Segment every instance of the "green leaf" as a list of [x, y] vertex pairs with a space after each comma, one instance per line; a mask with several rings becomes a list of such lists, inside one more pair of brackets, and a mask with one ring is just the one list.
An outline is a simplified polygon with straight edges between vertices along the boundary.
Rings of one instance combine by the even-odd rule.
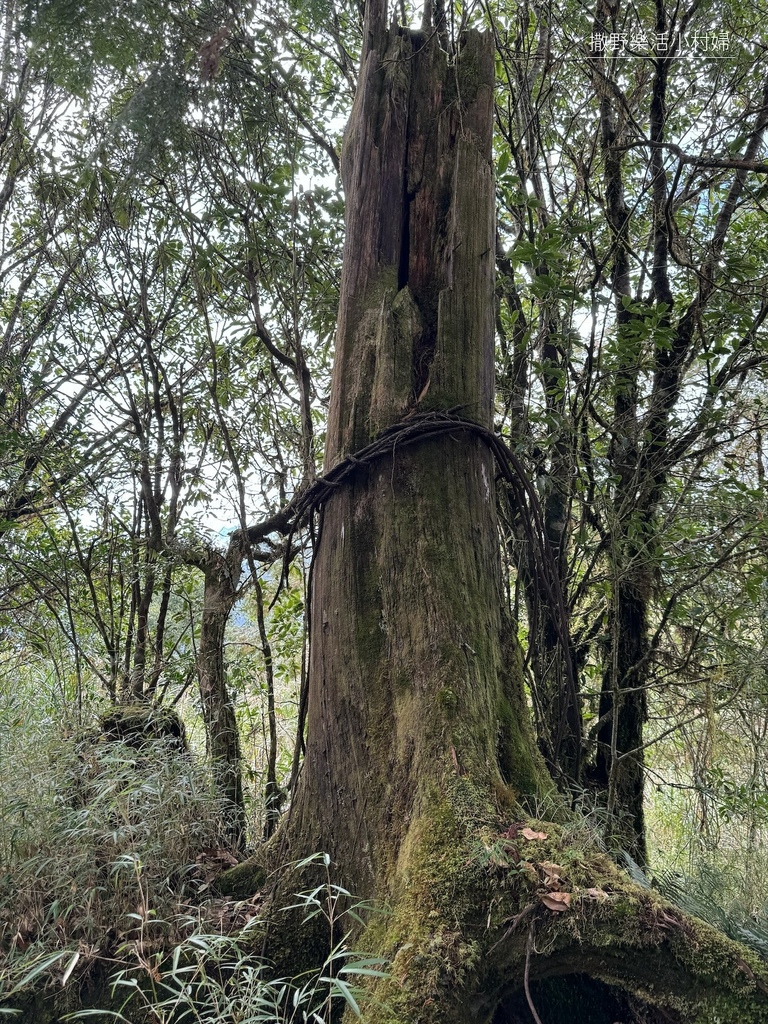
[[329, 984], [333, 988], [337, 988], [357, 1018], [361, 1018], [361, 1012], [358, 1004], [354, 997], [350, 988], [344, 981], [337, 977], [332, 978], [328, 977], [324, 977], [320, 980]]
[[45, 958], [37, 964], [10, 990], [9, 995], [13, 995], [20, 992], [29, 985], [31, 981], [43, 974], [67, 955], [67, 951], [60, 951]]

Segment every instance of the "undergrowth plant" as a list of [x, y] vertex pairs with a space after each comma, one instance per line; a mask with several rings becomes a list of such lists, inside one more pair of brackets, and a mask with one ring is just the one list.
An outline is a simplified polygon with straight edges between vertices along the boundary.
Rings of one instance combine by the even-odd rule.
[[[747, 838], [732, 830], [732, 849], [725, 846], [694, 855], [689, 852], [683, 864], [677, 850], [661, 850], [654, 830], [658, 822], [658, 801], [650, 800], [650, 831], [654, 855], [649, 866], [641, 867], [621, 847], [613, 828], [615, 821], [587, 789], [581, 789], [568, 807], [561, 794], [553, 792], [529, 800], [525, 806], [534, 820], [557, 822], [563, 830], [563, 837], [570, 847], [589, 849], [597, 848], [612, 855], [638, 885], [655, 891], [687, 913], [700, 918], [734, 939], [750, 947], [762, 957], [768, 960], [768, 852], [756, 831]], [[490, 863], [504, 862], [503, 844], [501, 850], [487, 847], [483, 854]]]
[[128, 942], [147, 951], [177, 941], [188, 933], [206, 884], [201, 861], [226, 854], [226, 844], [219, 826], [223, 816], [207, 770], [194, 757], [162, 740], [147, 741], [139, 750], [125, 743], [106, 740], [94, 733], [66, 737], [53, 729], [38, 733], [33, 749], [2, 750], [4, 783], [0, 797], [0, 1004], [5, 996], [54, 973], [67, 980], [78, 963], [78, 975], [99, 958], [109, 957]]
[[317, 864], [324, 872], [324, 880], [312, 889], [297, 894], [294, 902], [282, 908], [283, 912], [303, 911], [303, 926], [321, 917], [331, 950], [322, 962], [294, 977], [276, 976], [273, 966], [254, 950], [260, 948], [264, 922], [256, 916], [233, 934], [196, 932], [170, 950], [155, 954], [148, 963], [126, 966], [112, 977], [113, 990], [125, 994], [121, 1010], [84, 1009], [67, 1016], [68, 1021], [81, 1021], [95, 1018], [128, 1024], [149, 1019], [155, 1024], [328, 1024], [339, 1019], [341, 1010], [347, 1008], [359, 1019], [367, 994], [360, 980], [386, 975], [386, 961], [380, 957], [366, 956], [349, 948], [351, 934], [374, 909], [369, 903], [356, 900], [348, 890], [332, 881], [328, 854], [317, 854], [289, 866], [296, 873]]
[[154, 739], [137, 746], [105, 738], [96, 731], [65, 735], [51, 723], [25, 742], [0, 723], [0, 759], [6, 782], [0, 792], [0, 1018], [20, 1019], [19, 1001], [46, 989], [74, 996], [89, 977], [100, 979], [97, 988], [112, 992], [111, 1007], [82, 1007], [69, 1018], [161, 1023], [231, 1024], [312, 1022], [330, 1024], [342, 1004], [360, 1015], [360, 979], [381, 974], [383, 963], [349, 950], [349, 935], [367, 908], [331, 879], [330, 858], [321, 854], [291, 866], [296, 872], [321, 870], [322, 881], [296, 896], [286, 911], [299, 912], [306, 923], [322, 919], [330, 953], [312, 970], [296, 978], [280, 977], [260, 955], [258, 907], [217, 900], [210, 884], [216, 873], [233, 862], [220, 826], [224, 816], [206, 767], [177, 744]]

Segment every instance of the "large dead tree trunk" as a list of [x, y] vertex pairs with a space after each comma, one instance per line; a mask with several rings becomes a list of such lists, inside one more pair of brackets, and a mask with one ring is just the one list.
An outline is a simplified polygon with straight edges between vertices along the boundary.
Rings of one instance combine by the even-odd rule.
[[[468, 432], [459, 430], [402, 450], [359, 472], [325, 507], [314, 574], [307, 753], [291, 821], [306, 847], [326, 849], [351, 872], [359, 892], [381, 892], [413, 830], [448, 788], [469, 793], [501, 783], [497, 752], [503, 722], [505, 746], [515, 749], [513, 784], [530, 789], [536, 772], [515, 663], [503, 653], [499, 564], [494, 507], [494, 467], [488, 449]], [[403, 418], [431, 410], [454, 410], [485, 427], [492, 425], [493, 343], [494, 206], [491, 167], [492, 53], [481, 36], [469, 35], [454, 67], [434, 39], [368, 21], [368, 49], [342, 158], [349, 215], [325, 470]]]
[[[515, 1020], [515, 1000], [538, 979], [543, 1000], [551, 976], [570, 975], [632, 994], [638, 1005], [665, 1007], [666, 1020], [701, 1020], [715, 1006], [724, 1021], [759, 1020], [768, 1009], [768, 974], [751, 955], [703, 925], [694, 925], [630, 883], [602, 855], [572, 850], [556, 825], [527, 829], [518, 800], [551, 786], [529, 727], [516, 643], [503, 620], [492, 457], [475, 431], [458, 427], [358, 465], [325, 504], [313, 578], [306, 757], [289, 816], [273, 848], [294, 858], [322, 849], [331, 854], [340, 878], [359, 894], [384, 899], [393, 910], [360, 939], [392, 959], [392, 972], [365, 1013], [366, 1024], [444, 1024]], [[358, 91], [343, 150], [347, 233], [325, 472], [400, 421], [453, 411], [484, 428], [492, 424], [493, 367], [494, 190], [491, 166], [494, 55], [490, 38], [469, 31], [451, 58], [440, 47], [438, 34], [386, 27], [381, 0], [369, 0]]]

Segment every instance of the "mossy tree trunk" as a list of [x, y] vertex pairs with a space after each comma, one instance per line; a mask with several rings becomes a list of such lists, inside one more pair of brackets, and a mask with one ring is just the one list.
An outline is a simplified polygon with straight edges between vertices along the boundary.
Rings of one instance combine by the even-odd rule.
[[[510, 1019], [504, 1003], [531, 980], [578, 972], [633, 993], [645, 1004], [663, 1006], [693, 1021], [716, 1005], [724, 1021], [764, 1020], [768, 975], [750, 955], [710, 929], [698, 930], [627, 881], [603, 856], [573, 852], [555, 825], [525, 833], [518, 799], [552, 787], [528, 723], [517, 644], [502, 611], [493, 463], [487, 447], [466, 429], [395, 450], [377, 463], [359, 466], [325, 505], [313, 576], [306, 757], [292, 806], [274, 849], [295, 858], [323, 849], [332, 855], [340, 879], [360, 895], [386, 900], [393, 911], [360, 939], [393, 959], [392, 973], [364, 1014], [368, 1024], [447, 1024]], [[343, 152], [347, 231], [325, 471], [400, 420], [426, 412], [453, 410], [487, 428], [493, 423], [494, 190], [491, 163], [494, 53], [490, 38], [468, 31], [450, 59], [435, 33], [386, 26], [386, 4], [369, 0], [358, 90]], [[570, 910], [558, 913], [547, 907], [547, 868], [558, 860]]]
[[232, 542], [226, 554], [210, 551], [201, 565], [204, 575], [203, 608], [201, 618], [197, 666], [202, 710], [215, 784], [225, 804], [225, 822], [228, 838], [236, 850], [243, 850], [245, 842], [245, 813], [242, 780], [240, 742], [234, 706], [227, 686], [224, 657], [225, 636], [228, 619], [240, 593], [240, 578], [244, 553], [241, 546]]
[[[359, 473], [325, 507], [314, 573], [307, 752], [290, 824], [308, 848], [325, 849], [352, 874], [357, 891], [382, 894], [414, 827], [446, 789], [486, 793], [505, 782], [527, 790], [535, 785], [537, 768], [515, 662], [504, 655], [493, 463], [486, 446], [466, 432], [459, 431], [400, 451]], [[455, 409], [485, 427], [492, 424], [493, 369], [494, 191], [490, 150], [493, 104], [493, 53], [483, 36], [468, 34], [455, 65], [450, 65], [435, 36], [386, 27], [369, 15], [366, 52], [353, 114], [344, 143], [343, 172], [347, 198], [347, 234], [325, 470], [414, 412]], [[498, 763], [502, 719], [504, 723], [504, 770]]]

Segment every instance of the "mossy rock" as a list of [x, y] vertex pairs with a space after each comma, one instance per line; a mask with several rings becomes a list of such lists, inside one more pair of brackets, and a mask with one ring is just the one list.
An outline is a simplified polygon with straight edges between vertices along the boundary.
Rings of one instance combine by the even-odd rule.
[[186, 734], [183, 722], [174, 710], [150, 704], [115, 705], [99, 719], [102, 734], [109, 740], [122, 742], [138, 750], [155, 741], [164, 740], [184, 751], [188, 749]]
[[220, 895], [237, 900], [245, 900], [252, 896], [265, 886], [267, 879], [267, 871], [258, 860], [251, 858], [225, 871], [216, 878], [215, 888]]

